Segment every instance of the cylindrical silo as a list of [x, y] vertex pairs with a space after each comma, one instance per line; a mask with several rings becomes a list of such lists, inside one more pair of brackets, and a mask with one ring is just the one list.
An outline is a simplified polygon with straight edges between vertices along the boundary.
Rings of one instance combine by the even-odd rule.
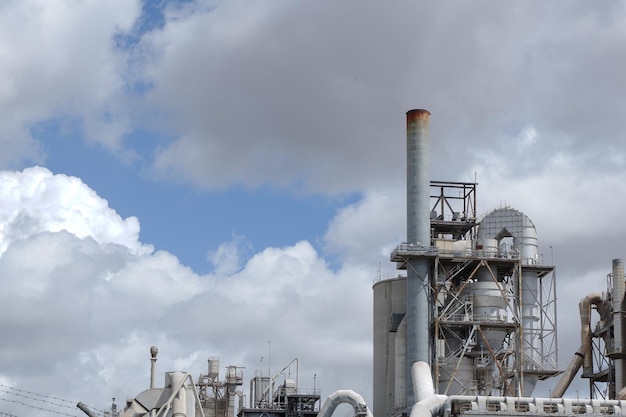
[[209, 358], [208, 361], [208, 378], [215, 382], [217, 379], [219, 375], [219, 358]]
[[[373, 415], [384, 415], [398, 403], [404, 401], [405, 382], [398, 383], [398, 378], [400, 374], [404, 376], [406, 372], [395, 372], [399, 365], [405, 366], [406, 336], [406, 326], [401, 327], [406, 311], [406, 276], [399, 276], [375, 282], [373, 288]], [[397, 389], [403, 390], [401, 398], [397, 398]]]

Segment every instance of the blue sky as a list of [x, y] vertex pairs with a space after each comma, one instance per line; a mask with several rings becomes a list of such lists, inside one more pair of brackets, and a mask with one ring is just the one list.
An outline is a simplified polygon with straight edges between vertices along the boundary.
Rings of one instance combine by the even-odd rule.
[[[45, 166], [54, 172], [78, 177], [95, 190], [123, 217], [134, 216], [141, 220], [141, 241], [172, 253], [198, 273], [208, 273], [214, 268], [207, 258], [209, 251], [217, 249], [220, 243], [231, 240], [235, 236], [242, 237], [249, 249], [246, 255], [251, 256], [254, 251], [270, 246], [280, 247], [292, 244], [300, 240], [307, 240], [323, 251], [322, 234], [341, 203], [345, 204], [355, 199], [348, 196], [331, 197], [293, 193], [282, 188], [267, 186], [249, 189], [238, 186], [225, 190], [213, 191], [201, 190], [189, 185], [154, 181], [144, 171], [148, 161], [138, 161], [131, 164], [124, 162], [105, 152], [97, 145], [87, 145], [79, 138], [56, 132], [52, 127], [44, 132], [46, 144], [56, 144], [47, 148], [47, 160]], [[141, 136], [150, 136], [149, 132], [141, 132]]]
[[[159, 372], [175, 369], [203, 372], [207, 356], [221, 356], [222, 365], [243, 365], [252, 376], [271, 339], [273, 369], [300, 357], [303, 388], [312, 385], [314, 372], [324, 395], [348, 387], [371, 399], [371, 285], [375, 274], [395, 272], [388, 255], [405, 237], [405, 112], [416, 107], [431, 111], [431, 179], [478, 182], [478, 211], [482, 214], [505, 203], [529, 215], [539, 231], [540, 253], [553, 252], [559, 276], [559, 315], [577, 314], [576, 301], [590, 291], [603, 291], [613, 258], [623, 257], [626, 156], [626, 102], [626, 8], [623, 1], [550, 3], [540, 2], [415, 2], [335, 1], [193, 0], [182, 2], [126, 0], [24, 0], [0, 4], [0, 334], [0, 383], [105, 408], [111, 397], [130, 397], [146, 387], [149, 346], [160, 345]], [[559, 322], [560, 362], [567, 363], [578, 345], [579, 329], [570, 319]], [[22, 416], [35, 414], [2, 401], [0, 411]]]
[[[154, 161], [154, 146], [165, 146], [173, 140], [150, 126], [138, 125], [121, 138], [124, 148], [134, 154], [133, 160], [129, 161], [107, 152], [98, 143], [85, 143], [82, 120], [63, 117], [40, 122], [32, 128], [33, 136], [43, 142], [46, 166], [54, 172], [78, 177], [95, 190], [123, 217], [134, 216], [141, 220], [141, 241], [170, 252], [198, 273], [209, 273], [213, 268], [207, 257], [208, 253], [235, 236], [243, 238], [249, 251], [246, 255], [251, 256], [254, 251], [270, 246], [282, 247], [305, 239], [323, 251], [322, 233], [339, 207], [355, 201], [358, 194], [343, 193], [333, 196], [298, 192], [286, 187], [274, 186], [270, 183], [254, 187], [236, 184], [221, 190], [207, 190], [183, 182], [152, 179], [148, 171]], [[145, 33], [162, 28], [165, 22], [164, 10], [181, 8], [193, 3], [188, 1], [147, 1], [142, 3], [141, 14], [130, 32], [115, 35], [116, 47], [128, 53], [132, 62], [133, 51]], [[140, 82], [128, 85], [127, 95], [140, 97], [150, 90], [150, 84]]]

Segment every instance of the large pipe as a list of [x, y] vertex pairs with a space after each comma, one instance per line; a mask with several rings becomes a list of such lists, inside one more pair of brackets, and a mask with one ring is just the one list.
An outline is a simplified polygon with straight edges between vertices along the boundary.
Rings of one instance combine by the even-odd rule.
[[599, 293], [591, 293], [583, 298], [579, 303], [579, 310], [581, 325], [581, 346], [567, 368], [563, 373], [559, 381], [551, 393], [551, 397], [556, 398], [562, 397], [574, 378], [580, 368], [584, 363], [583, 373], [592, 372], [592, 354], [591, 356], [592, 337], [590, 325], [591, 315], [591, 306], [593, 305], [602, 307], [602, 295]]
[[322, 407], [318, 413], [317, 417], [331, 417], [337, 406], [343, 403], [349, 404], [353, 407], [356, 416], [363, 417], [373, 417], [362, 396], [351, 390], [339, 390], [328, 396]]
[[429, 148], [429, 119], [430, 113], [426, 110], [416, 109], [407, 112], [407, 227], [407, 243], [430, 245], [430, 207]]
[[[430, 114], [427, 110], [415, 109], [407, 112], [407, 241], [408, 245], [430, 246], [430, 190], [429, 167], [429, 118]], [[430, 347], [431, 342], [430, 331], [430, 313], [431, 307], [429, 289], [429, 279], [431, 263], [428, 259], [422, 257], [409, 259], [407, 270], [407, 368], [417, 361], [424, 361], [430, 365], [431, 360]], [[409, 372], [407, 372], [407, 404], [414, 404], [413, 390]]]
[[77, 405], [77, 407], [87, 415], [90, 417], [99, 417], [89, 409], [84, 403], [80, 402]]
[[411, 370], [415, 398], [417, 403], [435, 394], [434, 386], [429, 365], [426, 362], [420, 361], [413, 364]]
[[446, 395], [439, 395], [435, 393], [430, 367], [426, 362], [420, 361], [413, 364], [411, 368], [411, 372], [414, 390], [414, 395], [417, 401], [411, 409], [410, 417], [435, 417], [443, 414], [441, 411], [448, 398]]
[[623, 305], [625, 289], [624, 274], [624, 264], [622, 259], [612, 259], [613, 299], [613, 315], [614, 337], [614, 351], [618, 354], [614, 360], [615, 378], [615, 392], [619, 392], [625, 387], [625, 374], [626, 370], [624, 369], [625, 361], [619, 356], [625, 351], [624, 346], [623, 323]]

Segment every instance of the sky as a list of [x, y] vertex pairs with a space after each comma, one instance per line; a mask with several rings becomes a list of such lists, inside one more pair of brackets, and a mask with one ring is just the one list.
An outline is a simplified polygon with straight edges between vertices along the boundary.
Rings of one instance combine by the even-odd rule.
[[[494, 1], [361, 1], [203, 0], [11, 0], [0, 3], [0, 412], [15, 415], [83, 415], [73, 405], [80, 400], [99, 411], [149, 388], [149, 346], [159, 346], [158, 376], [173, 369], [206, 374], [208, 357], [220, 357], [222, 376], [226, 365], [243, 366], [246, 382], [258, 368], [274, 373], [298, 357], [300, 388], [320, 387], [324, 397], [339, 389], [352, 389], [372, 401], [372, 283], [377, 274], [396, 272], [388, 254], [406, 238], [406, 111], [418, 107], [431, 111], [431, 179], [478, 182], [478, 212], [507, 204], [527, 214], [538, 228], [540, 252], [557, 266], [560, 362], [565, 366], [579, 346], [578, 300], [590, 292], [605, 291], [612, 258], [625, 258], [623, 208], [626, 202], [626, 7], [625, 1], [586, 2]], [[583, 398], [587, 381], [575, 385]]]

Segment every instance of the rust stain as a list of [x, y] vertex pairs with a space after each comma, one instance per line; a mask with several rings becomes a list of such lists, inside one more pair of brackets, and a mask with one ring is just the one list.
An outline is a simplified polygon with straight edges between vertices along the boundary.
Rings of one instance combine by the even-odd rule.
[[427, 110], [421, 109], [412, 109], [414, 110], [410, 110], [406, 113], [407, 117], [407, 122], [411, 122], [421, 120], [427, 120], [429, 117], [431, 113]]

